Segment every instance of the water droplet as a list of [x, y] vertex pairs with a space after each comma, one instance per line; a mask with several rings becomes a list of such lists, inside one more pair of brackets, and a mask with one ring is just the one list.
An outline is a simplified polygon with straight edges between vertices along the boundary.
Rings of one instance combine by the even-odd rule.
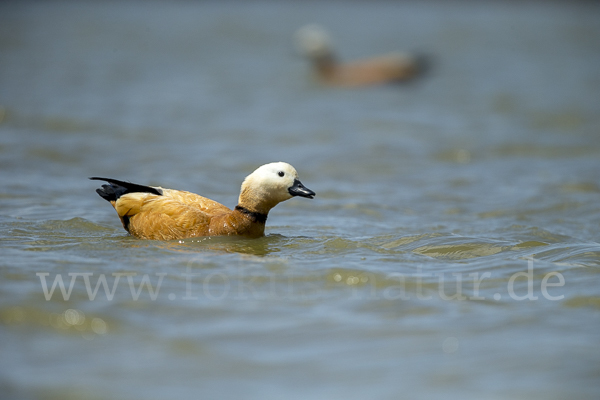
[[67, 309], [63, 314], [63, 318], [65, 323], [72, 326], [78, 325], [82, 325], [85, 321], [85, 316], [83, 312], [79, 310], [73, 309]]
[[97, 317], [92, 319], [91, 324], [91, 328], [93, 332], [99, 335], [102, 335], [107, 333], [107, 326], [106, 322], [102, 319]]

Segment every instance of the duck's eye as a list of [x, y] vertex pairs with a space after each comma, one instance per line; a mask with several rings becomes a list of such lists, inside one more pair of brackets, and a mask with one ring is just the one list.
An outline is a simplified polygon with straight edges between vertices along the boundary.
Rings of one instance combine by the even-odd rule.
[[278, 174], [281, 178], [282, 177], [286, 174], [282, 171], [279, 171]]

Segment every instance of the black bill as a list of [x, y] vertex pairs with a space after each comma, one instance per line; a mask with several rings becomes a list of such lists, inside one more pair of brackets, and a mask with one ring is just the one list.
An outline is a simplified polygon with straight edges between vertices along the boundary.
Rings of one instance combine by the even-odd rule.
[[315, 195], [315, 192], [307, 188], [297, 179], [295, 179], [294, 182], [293, 186], [292, 186], [288, 189], [289, 193], [293, 196], [299, 196], [308, 198], [312, 199]]

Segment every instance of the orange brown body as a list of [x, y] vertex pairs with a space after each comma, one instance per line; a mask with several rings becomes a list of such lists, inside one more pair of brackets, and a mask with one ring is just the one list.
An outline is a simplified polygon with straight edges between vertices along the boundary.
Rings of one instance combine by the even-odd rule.
[[313, 64], [317, 78], [323, 83], [328, 85], [349, 87], [381, 84], [389, 82], [409, 80], [415, 77], [419, 71], [417, 63], [415, 59], [409, 56], [398, 53], [390, 54], [347, 63], [338, 63], [327, 58], [314, 59]]

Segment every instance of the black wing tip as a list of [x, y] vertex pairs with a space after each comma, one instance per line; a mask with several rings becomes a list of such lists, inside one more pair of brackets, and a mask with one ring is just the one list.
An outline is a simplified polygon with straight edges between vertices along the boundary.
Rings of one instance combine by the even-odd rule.
[[151, 187], [118, 180], [109, 178], [95, 177], [89, 177], [90, 180], [100, 180], [110, 183], [107, 185], [102, 185], [102, 188], [96, 189], [96, 191], [100, 196], [108, 201], [114, 201], [125, 194], [138, 192], [149, 193], [157, 195], [162, 195], [162, 191], [159, 189]]
[[99, 196], [108, 201], [116, 201], [118, 197], [114, 189], [109, 185], [102, 185], [102, 188], [100, 188], [96, 189], [96, 192]]

